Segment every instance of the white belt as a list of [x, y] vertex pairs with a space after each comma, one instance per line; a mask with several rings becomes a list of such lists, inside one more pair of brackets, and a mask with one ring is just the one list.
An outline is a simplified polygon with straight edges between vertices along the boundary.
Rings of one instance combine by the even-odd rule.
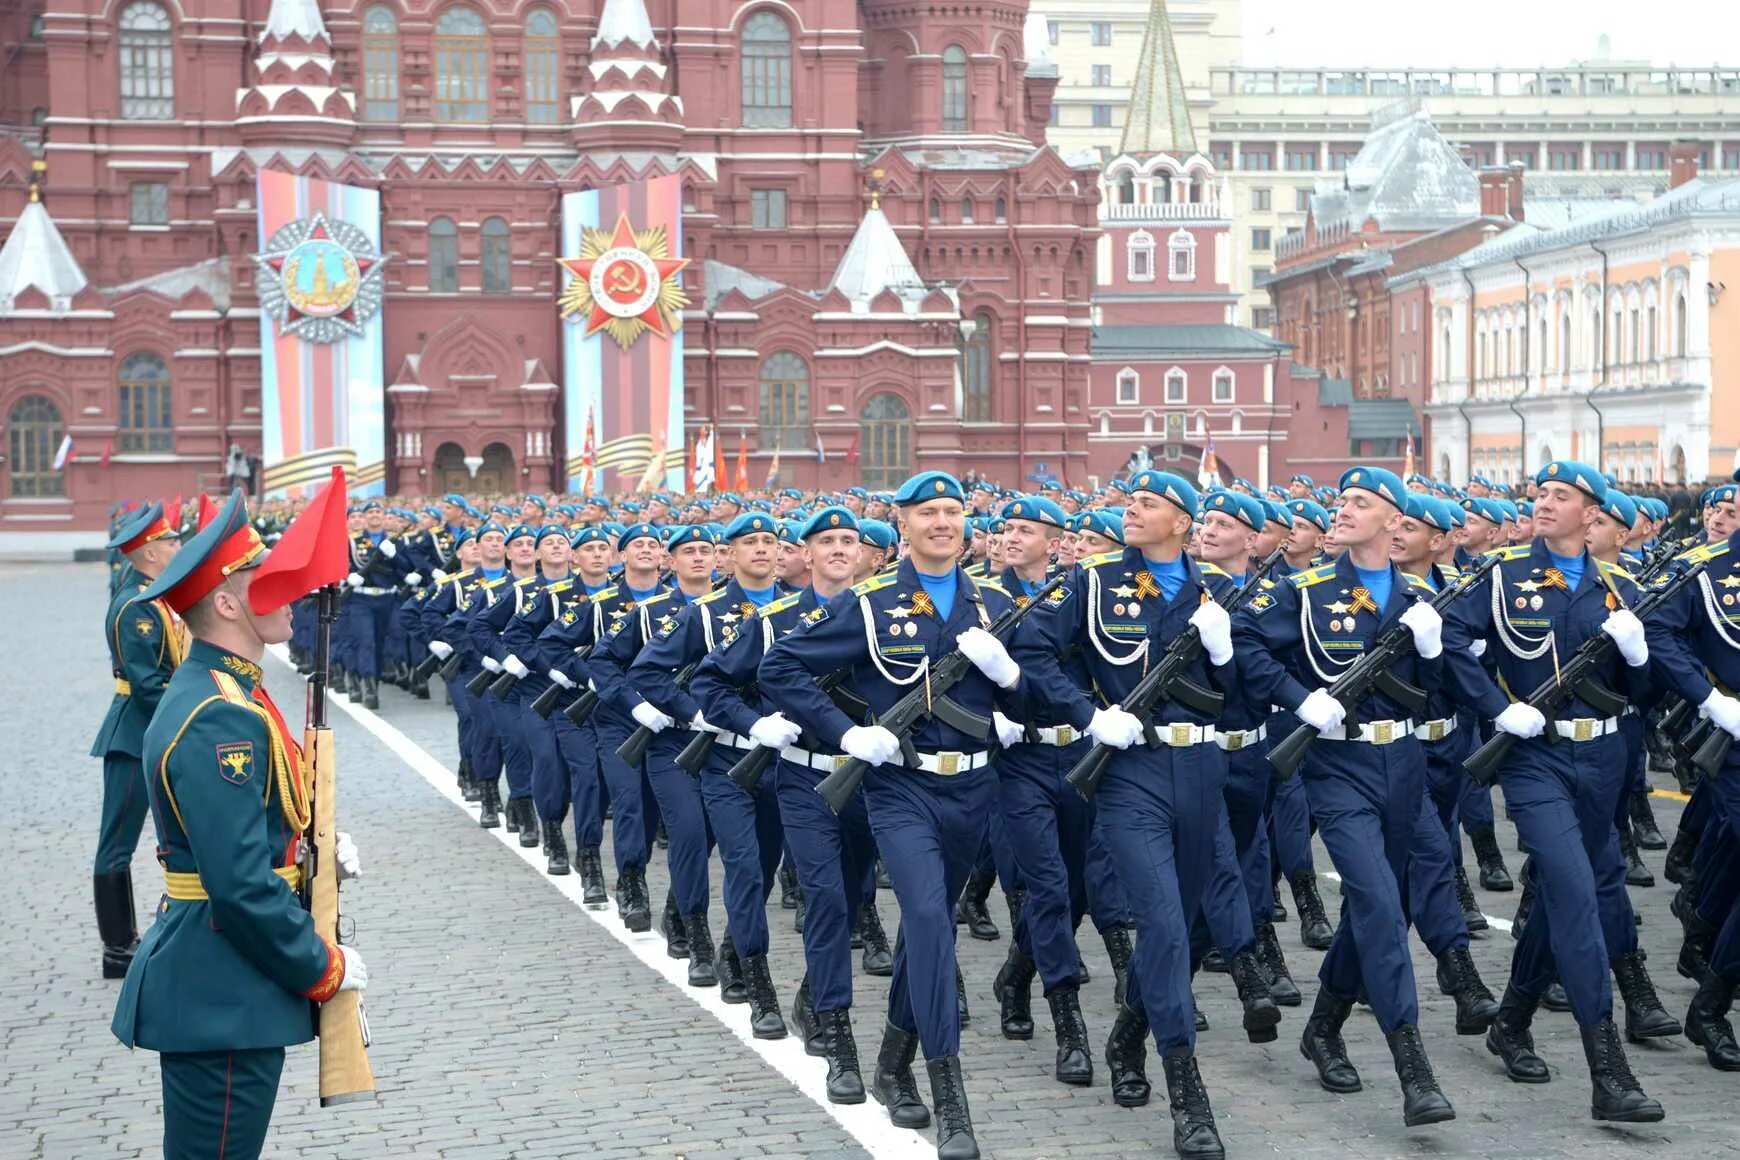
[[1422, 722], [1415, 729], [1415, 735], [1419, 740], [1427, 742], [1436, 742], [1448, 736], [1457, 729], [1457, 718], [1448, 718]]
[[1183, 723], [1172, 723], [1158, 722], [1153, 724], [1152, 728], [1160, 743], [1168, 747], [1185, 748], [1200, 744], [1215, 743], [1218, 735], [1215, 727], [1211, 725], [1194, 725]]
[[986, 767], [990, 760], [989, 750], [970, 754], [958, 752], [945, 751], [936, 753], [918, 753], [918, 769], [943, 776], [952, 776]]
[[1619, 731], [1619, 718], [1612, 717], [1601, 719], [1579, 719], [1556, 721], [1550, 723], [1560, 737], [1574, 741], [1586, 741], [1596, 739]]
[[1220, 731], [1214, 741], [1223, 751], [1234, 752], [1249, 748], [1266, 739], [1267, 735], [1266, 723], [1251, 730]]
[[1037, 737], [1031, 744], [1060, 747], [1066, 747], [1086, 738], [1085, 732], [1068, 725], [1041, 728], [1036, 731]]
[[1356, 735], [1349, 737], [1345, 725], [1339, 726], [1334, 730], [1321, 732], [1318, 739], [1332, 741], [1354, 741], [1376, 745], [1387, 745], [1404, 738], [1414, 736], [1415, 724], [1411, 719], [1366, 722], [1361, 724]]
[[752, 749], [757, 747], [758, 743], [746, 736], [726, 732], [707, 722], [697, 727], [692, 727], [690, 731], [709, 733], [715, 735], [718, 743], [741, 749]]
[[377, 596], [393, 594], [394, 590], [389, 588], [375, 587], [365, 587], [367, 586], [353, 589], [355, 593], [362, 595]]
[[796, 746], [786, 746], [779, 751], [781, 759], [802, 767], [827, 772], [831, 772], [841, 767], [849, 759], [846, 755], [810, 751]]

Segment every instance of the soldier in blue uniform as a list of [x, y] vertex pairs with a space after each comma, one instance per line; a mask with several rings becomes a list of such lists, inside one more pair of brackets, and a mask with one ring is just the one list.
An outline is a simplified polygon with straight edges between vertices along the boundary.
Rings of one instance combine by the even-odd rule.
[[[185, 620], [195, 639], [171, 678], [144, 737], [143, 756], [165, 885], [164, 897], [125, 978], [111, 1027], [121, 1043], [160, 1052], [166, 1160], [259, 1157], [275, 1100], [286, 1047], [314, 1037], [309, 1005], [367, 985], [367, 970], [356, 949], [324, 941], [295, 893], [301, 881], [300, 843], [309, 820], [309, 787], [299, 747], [264, 687], [259, 663], [267, 646], [289, 640], [289, 608], [256, 609], [250, 602], [250, 575], [265, 553], [238, 489], [211, 523], [188, 541], [138, 599], [163, 602]], [[337, 853], [342, 878], [358, 869], [354, 846], [341, 834]]]
[[499, 786], [502, 764], [502, 744], [493, 712], [483, 697], [471, 694], [466, 687], [482, 670], [480, 654], [471, 642], [470, 620], [501, 599], [507, 598], [513, 577], [506, 564], [506, 528], [493, 522], [481, 525], [476, 538], [478, 565], [476, 571], [456, 577], [443, 586], [433, 603], [432, 615], [444, 616], [429, 645], [430, 651], [445, 662], [458, 653], [462, 661], [447, 686], [460, 721], [462, 756], [459, 774], [463, 796], [480, 801], [479, 826], [491, 829], [501, 826]]
[[[475, 607], [466, 620], [467, 641], [483, 669], [499, 677], [505, 672], [502, 661], [509, 655], [501, 641], [501, 633], [535, 593], [540, 582], [539, 531], [520, 524], [507, 531], [505, 539], [509, 576], [494, 600]], [[520, 847], [531, 848], [541, 844], [532, 796], [532, 753], [525, 735], [517, 697], [498, 698], [488, 691], [478, 697], [474, 708], [489, 714], [498, 743], [508, 789], [503, 815], [508, 832], [517, 834]], [[482, 774], [487, 784], [493, 780], [494, 770]], [[552, 540], [550, 552], [561, 551]]]
[[398, 548], [385, 531], [385, 507], [379, 501], [369, 500], [362, 509], [363, 527], [351, 540], [351, 571], [347, 579], [350, 590], [345, 597], [345, 625], [350, 644], [350, 699], [372, 709], [379, 709], [378, 683], [386, 653], [386, 640], [397, 601], [394, 594], [396, 587], [409, 571], [398, 559]]
[[[1446, 637], [1449, 682], [1458, 698], [1519, 742], [1498, 774], [1508, 808], [1532, 859], [1541, 903], [1517, 940], [1509, 983], [1486, 1041], [1516, 1082], [1543, 1082], [1549, 1077], [1528, 1030], [1536, 1007], [1557, 970], [1579, 1026], [1593, 1083], [1592, 1113], [1595, 1119], [1653, 1123], [1663, 1118], [1662, 1106], [1645, 1094], [1632, 1074], [1612, 1014], [1609, 963], [1626, 998], [1628, 1030], [1634, 1035], [1679, 1034], [1678, 1024], [1654, 1018], [1661, 1009], [1639, 955], [1614, 824], [1624, 780], [1624, 744], [1617, 723], [1576, 694], [1553, 722], [1524, 701], [1512, 701], [1469, 647], [1482, 642], [1506, 688], [1521, 696], [1554, 678], [1559, 667], [1596, 633], [1609, 635], [1617, 647], [1610, 663], [1595, 679], [1614, 693], [1638, 698], [1649, 691], [1649, 652], [1645, 629], [1628, 609], [1637, 592], [1626, 572], [1588, 557], [1585, 539], [1607, 489], [1599, 473], [1583, 464], [1560, 459], [1536, 473], [1535, 543], [1501, 549], [1497, 566], [1455, 608]], [[1549, 728], [1558, 735], [1551, 745], [1541, 735]]]
[[1301, 766], [1311, 812], [1343, 882], [1344, 914], [1320, 971], [1321, 988], [1300, 1047], [1329, 1091], [1357, 1091], [1361, 1083], [1348, 1058], [1339, 1032], [1363, 983], [1394, 1058], [1409, 1126], [1451, 1120], [1455, 1112], [1438, 1087], [1419, 1035], [1417, 998], [1402, 894], [1413, 835], [1425, 793], [1425, 763], [1406, 708], [1375, 690], [1349, 712], [1326, 690], [1391, 625], [1404, 625], [1412, 634], [1416, 655], [1393, 666], [1394, 676], [1429, 693], [1440, 683], [1444, 652], [1439, 615], [1417, 596], [1431, 594], [1424, 580], [1401, 573], [1391, 561], [1392, 535], [1401, 521], [1405, 490], [1392, 471], [1360, 465], [1341, 475], [1341, 508], [1334, 526], [1338, 544], [1347, 550], [1337, 563], [1295, 574], [1242, 609], [1234, 622], [1243, 679], [1253, 697], [1285, 706], [1322, 735]]
[[103, 948], [103, 978], [124, 978], [138, 942], [130, 866], [148, 810], [142, 760], [144, 734], [164, 690], [187, 648], [184, 628], [161, 601], [144, 601], [140, 595], [174, 558], [179, 544], [178, 531], [165, 515], [161, 504], [149, 503], [126, 515], [106, 545], [123, 563], [104, 618], [104, 635], [115, 683], [114, 696], [90, 752], [103, 760], [102, 808], [93, 876], [93, 891], [98, 929]]

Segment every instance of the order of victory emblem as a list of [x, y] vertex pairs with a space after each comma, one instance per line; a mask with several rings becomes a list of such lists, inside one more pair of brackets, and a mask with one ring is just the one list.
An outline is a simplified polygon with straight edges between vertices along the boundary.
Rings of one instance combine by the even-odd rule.
[[580, 256], [558, 260], [572, 278], [559, 300], [563, 319], [583, 315], [586, 337], [603, 329], [622, 349], [630, 347], [648, 330], [664, 338], [681, 328], [681, 310], [689, 304], [678, 277], [690, 260], [671, 256], [665, 227], [635, 231], [625, 215], [620, 215], [613, 232], [583, 229]]
[[293, 221], [280, 228], [255, 259], [260, 271], [258, 293], [262, 310], [276, 320], [283, 335], [295, 335], [313, 343], [330, 344], [361, 334], [363, 326], [380, 308], [383, 296], [382, 270], [387, 260], [359, 227], [343, 221], [332, 221], [319, 211], [310, 218]]

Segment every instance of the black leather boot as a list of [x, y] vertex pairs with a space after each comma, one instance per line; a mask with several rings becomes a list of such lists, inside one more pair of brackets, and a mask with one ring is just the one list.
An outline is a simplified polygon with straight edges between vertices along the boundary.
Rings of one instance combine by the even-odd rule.
[[866, 1097], [858, 1054], [851, 1026], [849, 1009], [840, 1009], [818, 1013], [824, 1055], [828, 1064], [826, 1087], [829, 1102], [844, 1105], [862, 1104]]
[[684, 915], [682, 921], [686, 932], [689, 952], [688, 982], [691, 986], [702, 987], [717, 986], [718, 980], [715, 965], [715, 949], [710, 933], [707, 914]]
[[1243, 1025], [1250, 1043], [1272, 1043], [1277, 1037], [1276, 1027], [1281, 1019], [1280, 1011], [1270, 991], [1264, 970], [1252, 951], [1244, 951], [1229, 959], [1229, 969], [1243, 1008]]
[[479, 824], [481, 828], [490, 829], [498, 828], [502, 825], [501, 810], [502, 806], [499, 797], [499, 781], [493, 779], [479, 782], [479, 795], [480, 805]]
[[1665, 1114], [1661, 1105], [1644, 1093], [1631, 1070], [1616, 1025], [1608, 1017], [1595, 1026], [1579, 1028], [1592, 1080], [1591, 1117], [1599, 1121], [1626, 1122], [1660, 1122]]
[[1200, 971], [1207, 973], [1227, 974], [1230, 970], [1228, 961], [1218, 947], [1211, 946], [1206, 952], [1199, 966]]
[[1535, 899], [1534, 879], [1532, 863], [1526, 858], [1520, 871], [1521, 889], [1516, 912], [1513, 918], [1511, 933], [1512, 940], [1519, 939], [1533, 910]]
[[346, 680], [346, 689], [349, 702], [353, 704], [361, 703], [364, 697], [362, 678], [354, 673], [348, 673]]
[[1012, 939], [1008, 954], [994, 980], [993, 993], [999, 1002], [1001, 1030], [1004, 1038], [1014, 1040], [1029, 1040], [1034, 1036], [1035, 1027], [1031, 1012], [1031, 985], [1036, 973], [1035, 964]]
[[1361, 1091], [1362, 1083], [1357, 1071], [1349, 1060], [1340, 1030], [1354, 1007], [1351, 1002], [1335, 996], [1325, 989], [1320, 989], [1305, 1027], [1300, 1046], [1300, 1054], [1315, 1066], [1321, 1087], [1333, 1093], [1346, 1094]]
[[1302, 995], [1290, 974], [1273, 922], [1265, 919], [1257, 927], [1257, 955], [1264, 969], [1271, 995], [1277, 1005], [1288, 1007], [1302, 1006]]
[[1508, 1077], [1514, 1082], [1529, 1084], [1547, 1083], [1551, 1080], [1548, 1068], [1535, 1051], [1531, 1027], [1538, 1000], [1524, 996], [1513, 988], [1507, 987], [1497, 1013], [1489, 1027], [1485, 1041], [1487, 1050], [1503, 1062]]
[[1624, 1003], [1625, 1031], [1627, 1038], [1634, 1041], [1679, 1036], [1682, 1032], [1681, 1026], [1663, 1007], [1638, 951], [1632, 951], [1615, 958], [1612, 963], [1613, 974]]
[[543, 823], [543, 837], [547, 860], [547, 874], [554, 876], [564, 876], [569, 874], [571, 869], [562, 822], [554, 821]]
[[1027, 900], [1027, 892], [1024, 888], [1018, 887], [1006, 895], [1006, 904], [1012, 936], [1018, 925], [1021, 914]]
[[937, 1124], [937, 1160], [976, 1160], [981, 1155], [975, 1139], [958, 1054], [926, 1061]]
[[742, 957], [741, 965], [749, 1002], [753, 1037], [760, 1039], [784, 1039], [788, 1032], [778, 1006], [777, 996], [765, 954], [754, 954]]
[[651, 930], [651, 914], [644, 867], [632, 867], [623, 871], [618, 894], [618, 908], [625, 926], [630, 932], [641, 933]]
[[1192, 998], [1194, 1028], [1198, 1033], [1207, 1032], [1210, 1028], [1209, 1021], [1201, 1010], [1193, 993]]
[[518, 843], [521, 848], [534, 848], [540, 846], [542, 841], [535, 806], [530, 797], [518, 799], [518, 806], [520, 821], [518, 836]]
[[1702, 1047], [1711, 1066], [1722, 1071], [1740, 1071], [1740, 1048], [1728, 1018], [1735, 987], [1734, 983], [1707, 970], [1691, 1003], [1685, 1022], [1686, 1037], [1695, 1045]]
[[676, 959], [688, 959], [691, 952], [687, 929], [676, 903], [673, 892], [668, 890], [661, 917], [661, 931], [667, 941], [667, 956]]
[[1325, 909], [1318, 890], [1315, 874], [1308, 871], [1290, 876], [1288, 880], [1299, 917], [1301, 943], [1307, 948], [1315, 950], [1327, 950], [1333, 938], [1333, 930], [1327, 919]]
[[1406, 1023], [1387, 1036], [1404, 1099], [1404, 1122], [1409, 1127], [1448, 1121], [1455, 1118], [1454, 1109], [1439, 1087], [1426, 1054], [1416, 1025]]
[[806, 1055], [818, 1057], [826, 1055], [826, 1046], [819, 1015], [814, 1009], [807, 974], [802, 980], [794, 998], [792, 1013], [792, 1024], [803, 1038]]
[[1164, 1053], [1162, 1061], [1168, 1089], [1175, 1151], [1184, 1160], [1223, 1160], [1225, 1151], [1218, 1134], [1209, 1100], [1193, 1053], [1189, 1047], [1179, 1047]]
[[582, 879], [583, 895], [583, 905], [590, 909], [601, 908], [608, 902], [602, 872], [600, 847], [589, 846], [579, 849], [579, 871]]
[[743, 964], [736, 949], [729, 929], [720, 944], [717, 966], [717, 975], [723, 1001], [728, 1004], [737, 1005], [751, 1002], [751, 995]]
[[781, 897], [780, 904], [782, 909], [795, 909], [797, 904], [797, 893], [798, 887], [796, 870], [788, 856], [782, 861], [777, 874]]
[[861, 965], [865, 974], [878, 977], [892, 976], [893, 970], [893, 958], [888, 939], [875, 903], [873, 899], [863, 905], [860, 911], [863, 946]]
[[1482, 932], [1488, 929], [1488, 923], [1474, 895], [1464, 868], [1458, 866], [1454, 871], [1454, 886], [1457, 899], [1463, 915], [1466, 927], [1470, 934]]
[[969, 878], [955, 909], [955, 920], [957, 925], [965, 924], [972, 938], [983, 941], [996, 941], [1000, 936], [1000, 932], [988, 912], [987, 902], [995, 873], [975, 871]]
[[1701, 981], [1708, 968], [1708, 959], [1717, 931], [1691, 910], [1688, 919], [1683, 922], [1684, 937], [1675, 967], [1681, 976], [1695, 982]]
[[1571, 1009], [1570, 1002], [1561, 982], [1555, 977], [1543, 993], [1540, 999], [1540, 1006], [1550, 1012], [1557, 1013], [1568, 1013]]
[[1133, 948], [1128, 928], [1121, 926], [1111, 926], [1101, 934], [1114, 974], [1114, 1003], [1120, 1006], [1124, 1003], [1130, 966], [1133, 956]]
[[469, 757], [462, 757], [458, 769], [458, 784], [462, 795], [462, 799], [466, 801], [479, 801], [481, 794], [480, 787], [476, 784], [473, 767]]
[[917, 1034], [903, 1031], [889, 1024], [885, 1028], [870, 1092], [876, 1100], [889, 1110], [891, 1122], [897, 1127], [919, 1129], [930, 1125], [931, 1115], [919, 1094], [912, 1068], [918, 1049]]
[[1513, 888], [1513, 883], [1497, 841], [1493, 823], [1484, 823], [1467, 827], [1479, 870], [1479, 878], [1482, 888], [1496, 892], [1510, 892]]
[[1086, 1026], [1080, 1007], [1078, 990], [1074, 986], [1064, 985], [1046, 995], [1052, 1014], [1057, 1045], [1054, 1075], [1059, 1082], [1072, 1086], [1091, 1086], [1093, 1079], [1093, 1067]]
[[380, 706], [379, 695], [379, 683], [376, 677], [364, 677], [363, 682], [364, 693], [363, 702], [364, 707], [371, 710], [378, 710]]
[[1145, 1074], [1146, 1048], [1149, 1026], [1145, 1013], [1121, 1003], [1107, 1041], [1105, 1056], [1114, 1101], [1118, 1106], [1131, 1108], [1147, 1105], [1152, 1090]]
[[1656, 881], [1654, 875], [1643, 862], [1630, 824], [1622, 824], [1617, 827], [1621, 851], [1626, 863], [1625, 881], [1628, 886], [1643, 888], [1655, 887]]
[[1664, 866], [1664, 877], [1670, 882], [1678, 884], [1686, 884], [1693, 876], [1692, 860], [1698, 844], [1698, 836], [1683, 829], [1678, 829], [1669, 848]]
[[1438, 958], [1437, 980], [1441, 991], [1454, 999], [1456, 1007], [1455, 1029], [1459, 1035], [1479, 1035], [1487, 1030], [1498, 1011], [1498, 1003], [1482, 980], [1467, 945], [1463, 944], [1450, 949]]
[[1631, 792], [1629, 804], [1631, 823], [1637, 845], [1640, 849], [1654, 851], [1667, 849], [1667, 842], [1658, 827], [1654, 814], [1648, 790]]
[[93, 876], [93, 896], [99, 934], [102, 945], [102, 977], [106, 979], [121, 979], [126, 976], [139, 942], [136, 926], [136, 912], [130, 870]]

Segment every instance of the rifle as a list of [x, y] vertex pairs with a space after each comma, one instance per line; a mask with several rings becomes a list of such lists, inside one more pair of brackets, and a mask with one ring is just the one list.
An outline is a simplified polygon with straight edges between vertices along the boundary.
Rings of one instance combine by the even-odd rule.
[[[767, 766], [778, 756], [778, 750], [758, 745], [745, 754], [727, 771], [727, 775], [747, 792], [754, 793]], [[851, 705], [841, 704], [842, 709], [855, 718], [867, 714], [868, 707], [853, 694], [847, 693], [842, 687], [851, 673], [850, 668], [843, 668], [827, 674], [817, 682], [817, 687], [839, 702], [850, 697]], [[679, 754], [678, 765], [682, 765], [683, 757]]]
[[[1599, 711], [1611, 716], [1623, 712], [1626, 702], [1594, 680], [1593, 674], [1609, 661], [1615, 644], [1605, 633], [1598, 632], [1583, 643], [1554, 678], [1542, 683], [1524, 701], [1545, 715], [1549, 726], [1543, 736], [1551, 743], [1558, 739], [1552, 726], [1555, 712], [1574, 696], [1579, 696]], [[1508, 733], [1495, 732], [1491, 738], [1463, 762], [1478, 786], [1490, 785], [1499, 767], [1520, 738]], [[1704, 572], [1708, 562], [1700, 562], [1662, 586], [1647, 590], [1633, 611], [1640, 621]]]
[[[655, 731], [641, 724], [617, 750], [617, 755], [631, 767], [639, 765], [644, 759], [648, 747]], [[675, 686], [680, 691], [685, 691], [698, 666], [699, 661], [691, 661], [676, 673]], [[709, 733], [709, 737], [716, 736]]]
[[[1330, 696], [1342, 704], [1352, 725], [1352, 713], [1359, 700], [1374, 688], [1415, 713], [1424, 708], [1428, 698], [1423, 692], [1394, 676], [1390, 669], [1395, 662], [1413, 647], [1412, 631], [1405, 625], [1396, 623], [1383, 633], [1328, 690]], [[1302, 724], [1272, 749], [1269, 760], [1279, 778], [1284, 781], [1295, 773], [1306, 753], [1320, 736], [1314, 725]], [[1484, 578], [1499, 561], [1498, 554], [1484, 555], [1456, 584], [1440, 589], [1429, 605], [1441, 614]]]
[[[1148, 671], [1123, 700], [1122, 707], [1143, 721], [1145, 742], [1150, 748], [1159, 747], [1159, 738], [1149, 718], [1162, 703], [1174, 700], [1204, 715], [1217, 718], [1224, 704], [1224, 696], [1196, 685], [1185, 675], [1203, 652], [1200, 631], [1192, 624], [1174, 638], [1158, 663]], [[1097, 741], [1066, 776], [1066, 782], [1085, 800], [1091, 802], [1116, 750]], [[1262, 582], [1284, 557], [1283, 549], [1278, 548], [1262, 561], [1243, 588], [1229, 584], [1218, 602], [1226, 611], [1233, 611], [1246, 594], [1260, 590]], [[1209, 591], [1204, 583], [1202, 590], [1205, 595]]]
[[[318, 590], [315, 659], [308, 685], [307, 724], [302, 752], [312, 775], [310, 826], [304, 836], [310, 856], [304, 902], [310, 910], [317, 932], [331, 945], [338, 946], [338, 865], [335, 853], [336, 838], [335, 761], [333, 734], [326, 715], [331, 632], [338, 615], [339, 586], [327, 585]], [[319, 1095], [321, 1106], [375, 1098], [375, 1083], [367, 1052], [369, 1041], [367, 1022], [356, 991], [339, 992], [313, 1011], [319, 1042]]]
[[599, 695], [595, 689], [589, 688], [580, 693], [578, 697], [564, 709], [564, 714], [574, 726], [583, 726], [593, 713], [599, 701]]
[[505, 700], [519, 681], [519, 676], [505, 670], [488, 685], [489, 692], [496, 700]]
[[[973, 666], [957, 647], [933, 665], [928, 675], [875, 722], [900, 739], [907, 765], [917, 765], [908, 736], [918, 724], [934, 715], [950, 690], [966, 676]], [[871, 766], [856, 758], [849, 758], [818, 784], [817, 790], [837, 816], [844, 811]], [[1070, 572], [1060, 572], [1037, 591], [1026, 604], [1013, 607], [991, 624], [989, 631], [1001, 639], [1068, 579]]]
[[[568, 688], [552, 681], [548, 689], [532, 702], [531, 707], [540, 718], [548, 719], [561, 695]], [[578, 659], [583, 661], [589, 658], [593, 645], [585, 648], [575, 650]]]
[[481, 697], [490, 689], [498, 674], [485, 667], [480, 670], [465, 686], [467, 692], [474, 696]]

